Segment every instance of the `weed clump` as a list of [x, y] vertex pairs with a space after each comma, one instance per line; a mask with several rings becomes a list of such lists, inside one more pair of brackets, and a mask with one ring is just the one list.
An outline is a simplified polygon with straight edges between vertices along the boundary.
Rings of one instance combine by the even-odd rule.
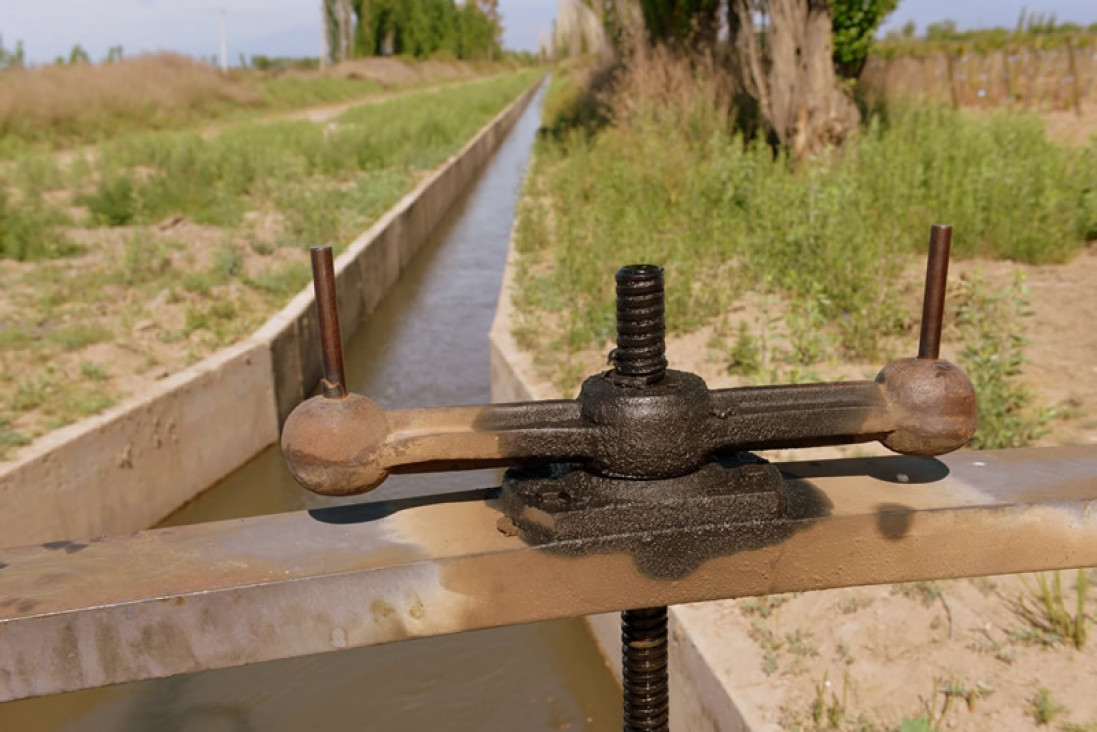
[[5, 189], [0, 188], [0, 258], [27, 261], [65, 257], [79, 253], [82, 249], [67, 239], [59, 230], [58, 226], [66, 221], [62, 213], [45, 205], [40, 199], [25, 201], [15, 206]]
[[1047, 726], [1067, 710], [1065, 706], [1055, 701], [1050, 690], [1042, 686], [1030, 701], [1029, 712], [1037, 726]]
[[[1075, 585], [1076, 596], [1074, 613], [1068, 608], [1062, 591], [1061, 571], [1055, 570], [1050, 581], [1044, 573], [1036, 573], [1034, 587], [1022, 576], [1030, 597], [1021, 596], [1018, 601], [1017, 609], [1022, 618], [1029, 623], [1030, 628], [1020, 634], [1022, 639], [1046, 645], [1053, 645], [1058, 642], [1071, 643], [1078, 651], [1084, 648], [1088, 634], [1089, 615], [1086, 608], [1089, 580], [1085, 570], [1078, 570]], [[1034, 600], [1034, 606], [1027, 603]]]
[[117, 175], [101, 178], [94, 193], [84, 197], [82, 201], [89, 209], [96, 221], [107, 226], [123, 226], [129, 224], [137, 216], [137, 202], [133, 183], [128, 175]]
[[975, 388], [979, 410], [979, 426], [968, 446], [977, 449], [994, 449], [1020, 447], [1030, 444], [1044, 434], [1046, 423], [1055, 415], [1051, 409], [1036, 409], [1034, 395], [1020, 380], [1025, 362], [1024, 320], [1029, 317], [1027, 293], [1022, 272], [1018, 274], [1011, 285], [998, 291], [991, 290], [982, 276], [977, 274], [960, 279], [957, 318], [961, 340], [965, 345], [958, 358]]

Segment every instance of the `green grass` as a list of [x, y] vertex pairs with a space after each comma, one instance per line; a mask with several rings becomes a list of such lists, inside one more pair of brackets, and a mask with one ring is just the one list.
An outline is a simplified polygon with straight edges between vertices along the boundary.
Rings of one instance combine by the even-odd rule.
[[[613, 269], [629, 262], [654, 262], [667, 268], [667, 321], [671, 334], [692, 331], [723, 313], [737, 296], [748, 290], [777, 292], [801, 320], [792, 352], [805, 365], [831, 355], [817, 339], [820, 322], [835, 324], [838, 355], [876, 359], [885, 340], [914, 326], [896, 298], [894, 282], [913, 253], [924, 253], [929, 224], [939, 222], [955, 226], [954, 256], [1006, 258], [1026, 262], [1065, 262], [1097, 229], [1097, 142], [1084, 150], [1068, 150], [1048, 141], [1037, 118], [1002, 114], [976, 118], [933, 106], [892, 111], [887, 122], [873, 121], [845, 148], [799, 166], [759, 141], [746, 141], [721, 126], [712, 126], [695, 104], [681, 110], [635, 104], [601, 128], [582, 124], [566, 133], [542, 135], [516, 238], [520, 259], [518, 308], [535, 321], [544, 312], [559, 313], [540, 341], [544, 350], [565, 354], [603, 345], [613, 334]], [[581, 100], [568, 79], [556, 79], [551, 94]], [[744, 341], [739, 355], [749, 364], [753, 347]], [[566, 115], [549, 96], [556, 120]]]
[[328, 77], [298, 76], [277, 76], [260, 81], [257, 85], [265, 106], [275, 109], [291, 109], [326, 103], [336, 103], [383, 92], [385, 88], [372, 80]]
[[60, 227], [67, 222], [67, 218], [62, 211], [47, 204], [38, 196], [24, 197], [17, 204], [7, 192], [0, 186], [0, 259], [13, 259], [19, 261], [28, 261], [64, 257], [79, 253], [83, 249], [69, 241]]
[[[327, 219], [329, 227], [338, 227], [337, 206], [358, 204], [364, 196], [373, 212], [379, 210], [371, 195], [383, 205], [391, 203], [395, 179], [408, 183], [402, 171], [431, 169], [441, 163], [534, 80], [537, 71], [528, 71], [477, 83], [352, 108], [337, 119], [333, 128], [301, 120], [239, 125], [209, 139], [196, 134], [151, 133], [125, 137], [104, 145], [96, 161], [98, 189], [85, 199], [100, 224], [152, 223], [177, 213], [199, 223], [229, 226], [236, 224], [244, 211], [261, 201], [274, 198], [291, 213]], [[383, 193], [369, 194], [357, 182], [354, 197], [331, 184], [348, 181], [364, 174], [374, 174]], [[316, 241], [328, 242], [335, 230], [320, 231]], [[298, 224], [299, 229], [317, 228], [318, 222]], [[140, 179], [132, 173], [136, 168], [144, 172]]]
[[51, 331], [45, 339], [63, 350], [78, 350], [87, 346], [109, 340], [112, 336], [111, 331], [105, 327], [95, 323], [80, 322]]

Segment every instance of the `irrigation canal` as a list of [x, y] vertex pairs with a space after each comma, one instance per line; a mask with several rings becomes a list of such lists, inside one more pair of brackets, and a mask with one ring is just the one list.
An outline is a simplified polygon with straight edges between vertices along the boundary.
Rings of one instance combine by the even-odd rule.
[[[535, 732], [567, 729], [599, 732], [620, 729], [619, 691], [581, 620], [565, 620], [440, 637], [214, 671], [0, 705], [0, 730], [27, 732], [331, 732], [478, 731]], [[348, 345], [346, 355], [350, 386], [388, 409], [482, 403], [490, 400], [488, 334], [499, 292], [515, 208], [540, 117], [544, 86], [473, 186], [455, 206], [429, 242]], [[275, 445], [168, 519], [164, 524], [183, 524], [294, 510], [337, 502], [307, 493], [291, 480]], [[366, 500], [484, 487], [498, 482], [495, 470], [418, 476], [394, 476]]]

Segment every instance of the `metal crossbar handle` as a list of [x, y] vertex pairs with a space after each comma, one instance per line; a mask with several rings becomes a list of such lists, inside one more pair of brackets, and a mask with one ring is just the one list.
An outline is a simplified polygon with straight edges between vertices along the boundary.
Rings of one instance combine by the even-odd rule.
[[[291, 413], [282, 435], [282, 447], [292, 474], [308, 490], [327, 495], [359, 494], [379, 486], [389, 474], [577, 461], [596, 474], [642, 480], [678, 477], [700, 469], [714, 453], [877, 441], [902, 454], [939, 455], [959, 448], [970, 438], [977, 424], [974, 389], [964, 374], [950, 362], [938, 360], [951, 227], [933, 226], [918, 358], [901, 359], [888, 364], [873, 381], [709, 390], [698, 376], [665, 369], [662, 270], [651, 265], [635, 265], [618, 271], [618, 346], [613, 353], [614, 370], [588, 378], [577, 399], [481, 406], [385, 411], [364, 396], [339, 392], [311, 398]], [[330, 268], [315, 270], [326, 379], [342, 384], [342, 375], [327, 375], [339, 338]]]
[[[760, 522], [753, 542], [727, 546], [687, 576], [668, 579], [651, 574], [624, 552], [573, 552], [567, 542], [534, 546], [498, 530], [497, 489], [439, 499], [413, 499], [159, 529], [126, 536], [0, 550], [0, 701], [468, 630], [639, 607], [835, 587], [1097, 565], [1097, 446], [955, 453], [942, 459], [899, 457], [780, 464], [794, 509], [790, 525], [768, 529]], [[652, 552], [679, 551], [680, 543], [670, 532], [652, 535]]]

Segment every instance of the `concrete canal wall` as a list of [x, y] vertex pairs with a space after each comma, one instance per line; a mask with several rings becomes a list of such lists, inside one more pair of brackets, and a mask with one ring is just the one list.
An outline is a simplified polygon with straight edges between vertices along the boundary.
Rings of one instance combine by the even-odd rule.
[[[699, 603], [669, 608], [670, 635], [669, 644], [671, 698], [670, 729], [694, 732], [768, 731], [773, 728], [758, 721], [746, 696], [733, 684], [737, 667], [742, 661], [741, 645], [747, 640], [734, 634], [721, 633], [721, 608], [713, 603]], [[561, 397], [542, 379], [537, 378], [532, 356], [518, 347], [512, 335], [513, 307], [511, 302], [515, 253], [512, 237], [499, 303], [490, 336], [492, 400], [498, 402], [550, 399]], [[618, 614], [600, 614], [586, 618], [597, 645], [619, 681], [621, 677], [621, 643], [620, 618]]]
[[[155, 388], [134, 396], [108, 411], [43, 436], [15, 461], [0, 465], [0, 546], [14, 546], [71, 538], [124, 533], [152, 526], [277, 440], [283, 419], [318, 384], [320, 367], [317, 325], [311, 285], [249, 338], [163, 380]], [[438, 222], [485, 164], [534, 96], [537, 84], [496, 117], [443, 166], [434, 172], [349, 246], [335, 262], [344, 339], [349, 339], [417, 252]]]

